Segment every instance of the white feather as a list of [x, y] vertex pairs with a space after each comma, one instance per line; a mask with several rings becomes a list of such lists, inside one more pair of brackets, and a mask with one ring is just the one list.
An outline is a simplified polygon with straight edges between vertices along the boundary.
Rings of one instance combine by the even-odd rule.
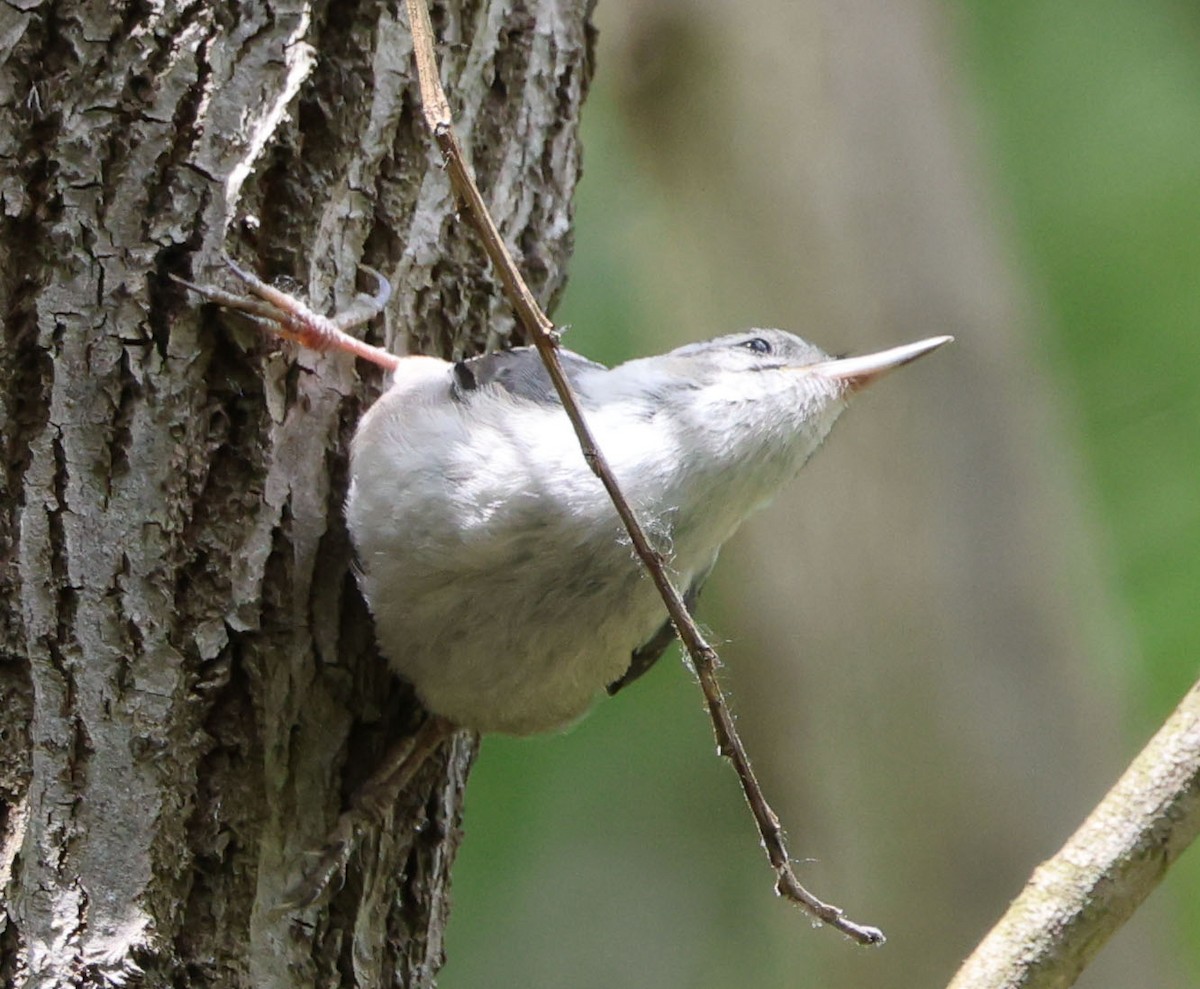
[[[631, 653], [661, 626], [666, 611], [651, 581], [644, 576], [606, 492], [587, 466], [562, 407], [487, 384], [456, 398], [452, 364], [425, 357], [403, 360], [390, 389], [364, 417], [354, 441], [347, 515], [383, 651], [396, 671], [412, 682], [426, 707], [467, 728], [523, 734], [564, 726], [583, 714], [599, 691], [626, 671]], [[780, 331], [755, 331], [792, 355], [788, 364], [770, 367], [744, 346], [746, 333], [613, 368], [586, 368], [574, 374], [587, 420], [630, 502], [668, 559], [677, 586], [684, 588], [710, 567], [722, 543], [796, 472], [819, 445], [844, 406], [844, 387], [805, 368], [826, 359], [819, 351]]]

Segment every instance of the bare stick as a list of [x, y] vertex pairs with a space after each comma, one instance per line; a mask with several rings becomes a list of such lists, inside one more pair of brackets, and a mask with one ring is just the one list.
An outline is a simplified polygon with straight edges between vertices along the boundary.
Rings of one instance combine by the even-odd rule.
[[413, 40], [425, 120], [443, 156], [452, 186], [477, 230], [520, 321], [541, 356], [575, 432], [588, 465], [606, 488], [639, 556], [661, 594], [670, 617], [690, 657], [706, 699], [720, 752], [731, 760], [759, 830], [767, 855], [777, 875], [776, 890], [820, 920], [862, 944], [881, 945], [885, 937], [879, 929], [851, 922], [839, 908], [823, 902], [804, 889], [793, 872], [779, 820], [766, 801], [735, 727], [716, 675], [720, 660], [715, 650], [708, 644], [666, 573], [663, 557], [650, 543], [592, 435], [560, 363], [555, 327], [539, 306], [520, 273], [493, 220], [473, 178], [454, 130], [449, 104], [439, 79], [432, 29], [425, 0], [406, 0]]
[[1200, 686], [1198, 682], [1089, 817], [1054, 857], [1037, 868], [1026, 887], [957, 973], [949, 989], [1060, 989], [1071, 984], [1112, 933], [1124, 923], [1161, 880], [1177, 857], [1200, 833]]

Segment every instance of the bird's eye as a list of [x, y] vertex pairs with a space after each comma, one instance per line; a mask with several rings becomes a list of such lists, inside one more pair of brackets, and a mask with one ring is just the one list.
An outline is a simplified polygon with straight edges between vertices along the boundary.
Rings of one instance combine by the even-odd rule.
[[742, 342], [740, 345], [757, 354], [768, 354], [772, 352], [772, 346], [765, 338], [757, 337]]

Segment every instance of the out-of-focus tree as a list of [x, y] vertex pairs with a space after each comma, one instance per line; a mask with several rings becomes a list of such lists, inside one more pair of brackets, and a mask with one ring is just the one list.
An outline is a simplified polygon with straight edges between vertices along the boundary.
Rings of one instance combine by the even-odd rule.
[[[964, 54], [973, 23], [930, 3], [765, 3], [743, 8], [664, 0], [601, 6], [599, 97], [588, 117], [579, 253], [566, 306], [572, 345], [602, 357], [617, 335], [637, 354], [751, 324], [785, 326], [833, 351], [869, 349], [934, 333], [956, 333], [954, 349], [888, 380], [859, 401], [797, 484], [730, 544], [700, 609], [722, 646], [741, 726], [783, 817], [812, 888], [888, 931], [891, 943], [868, 953], [816, 933], [772, 898], [734, 787], [712, 753], [693, 687], [677, 668], [662, 669], [562, 739], [486, 746], [469, 807], [463, 895], [446, 983], [500, 967], [532, 986], [565, 979], [553, 959], [567, 960], [575, 986], [633, 979], [657, 985], [789, 984], [804, 973], [829, 986], [941, 984], [1036, 865], [1063, 842], [1149, 734], [1128, 738], [1127, 670], [1140, 654], [1093, 482], [1091, 448], [1083, 445], [1043, 292], [1016, 251], [1021, 226], [1005, 205]], [[1159, 904], [1152, 901], [1081, 979], [1081, 986], [1183, 985]], [[523, 882], [504, 889], [510, 915], [487, 935], [477, 931], [490, 898], [472, 875], [485, 856], [492, 876], [520, 870]], [[537, 805], [545, 829], [509, 843], [488, 830], [519, 806]], [[1037, 37], [1036, 21], [992, 41], [993, 60], [1020, 59]]]

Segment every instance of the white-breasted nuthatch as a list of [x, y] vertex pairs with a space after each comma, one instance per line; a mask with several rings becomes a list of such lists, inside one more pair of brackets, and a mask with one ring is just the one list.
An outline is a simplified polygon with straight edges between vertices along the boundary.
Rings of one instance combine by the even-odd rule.
[[[535, 349], [522, 347], [455, 362], [420, 356], [398, 358], [347, 336], [343, 330], [374, 315], [386, 301], [386, 281], [371, 304], [331, 322], [234, 266], [258, 301], [184, 283], [223, 305], [238, 308], [308, 346], [345, 348], [394, 370], [391, 386], [363, 417], [353, 442], [346, 515], [382, 651], [431, 713], [475, 731], [527, 734], [563, 727], [582, 715], [605, 686], [612, 692], [643, 673], [673, 639], [659, 592], [645, 577], [607, 492], [587, 465], [567, 416]], [[607, 368], [563, 349], [559, 354], [587, 421], [629, 502], [666, 558], [674, 581], [693, 602], [722, 545], [746, 518], [793, 478], [824, 439], [852, 396], [874, 380], [952, 340], [944, 335], [862, 357], [835, 358], [781, 329], [754, 329]]]

